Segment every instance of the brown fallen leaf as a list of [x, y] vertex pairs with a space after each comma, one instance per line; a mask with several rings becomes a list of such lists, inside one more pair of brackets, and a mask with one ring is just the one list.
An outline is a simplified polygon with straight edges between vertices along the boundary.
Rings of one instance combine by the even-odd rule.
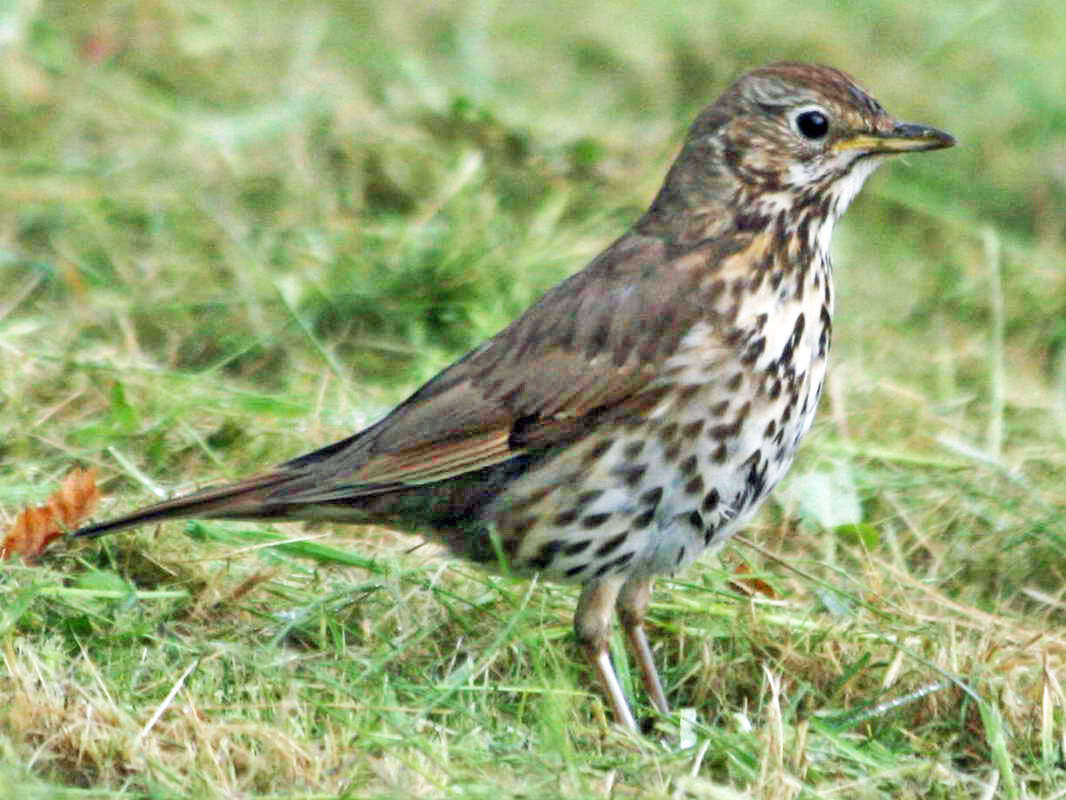
[[771, 585], [756, 577], [750, 575], [751, 569], [745, 564], [740, 564], [734, 570], [729, 583], [730, 587], [737, 591], [750, 597], [759, 594], [773, 599], [777, 599], [777, 594]]
[[95, 470], [75, 468], [63, 480], [60, 486], [48, 499], [44, 505], [24, 509], [16, 517], [0, 546], [0, 559], [13, 557], [19, 555], [28, 560], [40, 556], [51, 541], [63, 535], [68, 530], [75, 528], [90, 515], [102, 496], [95, 482]]

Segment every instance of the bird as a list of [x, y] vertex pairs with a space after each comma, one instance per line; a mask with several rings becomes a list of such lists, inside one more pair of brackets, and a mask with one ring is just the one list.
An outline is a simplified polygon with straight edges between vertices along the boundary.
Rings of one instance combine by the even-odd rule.
[[697, 116], [648, 211], [591, 262], [550, 290], [508, 326], [440, 372], [376, 423], [344, 439], [231, 484], [206, 488], [73, 531], [72, 536], [89, 537], [174, 518], [329, 522], [393, 527], [443, 543], [455, 555], [505, 572], [580, 584], [573, 629], [617, 723], [635, 732], [639, 727], [607, 653], [613, 615], [616, 611], [652, 705], [663, 715], [671, 711], [646, 636], [645, 621], [655, 577], [676, 573], [706, 551], [716, 551], [749, 520], [790, 467], [801, 440], [812, 426], [826, 374], [834, 306], [830, 243], [835, 224], [874, 170], [893, 155], [952, 147], [956, 139], [935, 127], [898, 121], [849, 75], [830, 66], [779, 61], [742, 74]]

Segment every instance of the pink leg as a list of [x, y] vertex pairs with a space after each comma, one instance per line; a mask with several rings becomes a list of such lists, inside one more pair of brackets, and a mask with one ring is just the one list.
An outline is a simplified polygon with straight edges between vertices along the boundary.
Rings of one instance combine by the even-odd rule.
[[648, 696], [658, 711], [663, 714], [670, 714], [669, 707], [658, 675], [644, 629], [644, 621], [651, 596], [652, 578], [633, 576], [621, 588], [617, 601], [617, 607], [622, 626], [641, 670], [643, 680]]
[[608, 651], [608, 643], [612, 613], [623, 582], [622, 578], [611, 577], [585, 584], [576, 608], [574, 624], [577, 637], [586, 652], [617, 721], [634, 732], [638, 732], [638, 728], [611, 663]]

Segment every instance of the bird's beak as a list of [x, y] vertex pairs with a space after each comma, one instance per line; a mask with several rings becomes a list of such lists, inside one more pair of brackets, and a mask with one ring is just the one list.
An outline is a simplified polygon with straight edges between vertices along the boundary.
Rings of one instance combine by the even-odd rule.
[[909, 123], [898, 123], [893, 127], [884, 132], [863, 132], [837, 141], [833, 146], [836, 151], [855, 150], [862, 150], [872, 153], [902, 153], [940, 149], [953, 146], [956, 142], [955, 138], [949, 134], [929, 126]]

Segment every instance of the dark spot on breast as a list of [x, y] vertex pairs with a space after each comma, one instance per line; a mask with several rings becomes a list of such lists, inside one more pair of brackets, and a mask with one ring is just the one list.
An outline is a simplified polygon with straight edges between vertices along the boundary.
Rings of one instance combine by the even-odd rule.
[[593, 529], [602, 525], [611, 515], [610, 513], [599, 513], [585, 516], [581, 523], [584, 528], [589, 529]]
[[644, 440], [637, 440], [625, 445], [623, 452], [623, 456], [624, 460], [629, 461], [636, 459], [642, 452], [646, 444]]
[[682, 475], [690, 475], [695, 471], [698, 466], [698, 458], [696, 454], [691, 454], [685, 459], [681, 463], [678, 468]]
[[601, 577], [611, 570], [618, 570], [625, 566], [634, 556], [636, 552], [630, 552], [620, 556], [613, 561], [609, 561], [603, 564], [593, 573], [593, 577], [597, 578]]
[[623, 532], [605, 541], [595, 550], [595, 557], [605, 557], [613, 552], [624, 543], [628, 536], [628, 530]]
[[698, 510], [694, 510], [688, 514], [688, 520], [689, 524], [698, 530], [702, 531], [704, 526], [703, 520], [701, 515]]
[[765, 337], [760, 336], [748, 345], [740, 358], [741, 363], [748, 365], [754, 364], [762, 354], [765, 348]]
[[635, 465], [631, 466], [625, 465], [620, 465], [612, 469], [612, 472], [624, 475], [623, 480], [625, 484], [631, 488], [637, 487], [641, 482], [647, 469], [647, 465]]
[[632, 524], [632, 530], [641, 530], [649, 526], [655, 515], [655, 508], [653, 507], [646, 510], [635, 517]]
[[726, 330], [722, 333], [722, 339], [723, 343], [731, 348], [737, 347], [744, 338], [744, 331], [737, 327], [733, 327]]
[[819, 357], [825, 357], [829, 348], [831, 342], [832, 322], [827, 306], [823, 304], [820, 315], [820, 321], [822, 328], [819, 338]]
[[649, 505], [653, 511], [657, 507], [663, 496], [663, 488], [659, 486], [642, 493], [638, 501], [640, 505]]
[[[710, 408], [710, 414], [715, 417], [722, 417], [728, 409], [731, 402], [727, 399], [715, 404], [715, 405]], [[735, 388], [730, 390], [735, 390]]]
[[731, 423], [713, 426], [708, 430], [708, 434], [711, 439], [718, 441], [725, 441], [734, 438], [739, 435], [745, 420], [750, 411], [751, 405], [749, 400], [738, 410], [736, 416]]
[[592, 539], [583, 539], [565, 546], [562, 551], [564, 555], [569, 556], [577, 555], [585, 551], [592, 543]]
[[692, 401], [692, 399], [698, 395], [703, 387], [701, 384], [683, 384], [678, 390], [678, 399], [675, 407], [682, 408]]
[[590, 466], [601, 458], [614, 444], [614, 439], [605, 439], [596, 443], [582, 458], [581, 467], [586, 467]]
[[801, 312], [797, 316], [795, 321], [791, 338], [793, 341], [793, 346], [797, 348], [801, 341], [805, 328], [805, 314]]
[[737, 411], [735, 420], [738, 424], [744, 422], [749, 414], [751, 409], [751, 401], [746, 401]]
[[773, 437], [776, 431], [776, 420], [771, 419], [768, 424], [765, 430], [764, 434], [764, 438], [769, 439]]
[[679, 426], [677, 422], [671, 422], [664, 426], [658, 434], [660, 439], [664, 444], [669, 442], [676, 436]]
[[681, 435], [686, 440], [693, 440], [699, 435], [703, 428], [705, 421], [702, 417], [684, 425], [681, 429]]
[[663, 458], [665, 462], [670, 463], [674, 462], [679, 457], [681, 448], [681, 442], [673, 442], [663, 453]]
[[718, 491], [716, 488], [712, 488], [703, 499], [702, 508], [705, 512], [713, 512], [719, 504], [720, 500], [720, 496]]
[[536, 570], [544, 570], [548, 568], [553, 560], [557, 552], [562, 548], [563, 544], [562, 540], [556, 539], [552, 539], [545, 543], [540, 549], [536, 557], [527, 562], [529, 567]]
[[715, 442], [726, 442], [732, 438], [736, 438], [738, 433], [740, 433], [740, 426], [738, 422], [727, 422], [726, 425], [717, 425], [710, 428], [707, 432], [708, 437], [714, 439]]
[[771, 400], [776, 400], [780, 396], [782, 389], [782, 382], [779, 378], [772, 384], [769, 396]]
[[685, 546], [680, 546], [675, 562], [675, 566], [680, 565], [684, 559], [685, 554], [686, 550]]
[[805, 315], [801, 312], [797, 317], [793, 327], [793, 331], [775, 362], [780, 367], [787, 367], [792, 363], [795, 351], [802, 339], [805, 325]]
[[566, 527], [572, 524], [577, 519], [578, 513], [576, 509], [572, 509], [560, 513], [555, 516], [552, 521], [552, 524], [557, 527]]
[[598, 489], [581, 493], [578, 497], [576, 503], [577, 508], [582, 509], [593, 503], [603, 495], [603, 490]]
[[696, 475], [684, 486], [684, 492], [687, 494], [699, 494], [703, 491], [704, 485], [704, 481], [702, 475]]
[[726, 445], [723, 441], [711, 456], [712, 463], [721, 464], [725, 462], [728, 454]]
[[762, 459], [761, 450], [756, 450], [745, 463], [749, 465], [749, 470], [746, 479], [747, 486], [752, 497], [760, 497], [766, 488], [766, 478], [768, 462]]

